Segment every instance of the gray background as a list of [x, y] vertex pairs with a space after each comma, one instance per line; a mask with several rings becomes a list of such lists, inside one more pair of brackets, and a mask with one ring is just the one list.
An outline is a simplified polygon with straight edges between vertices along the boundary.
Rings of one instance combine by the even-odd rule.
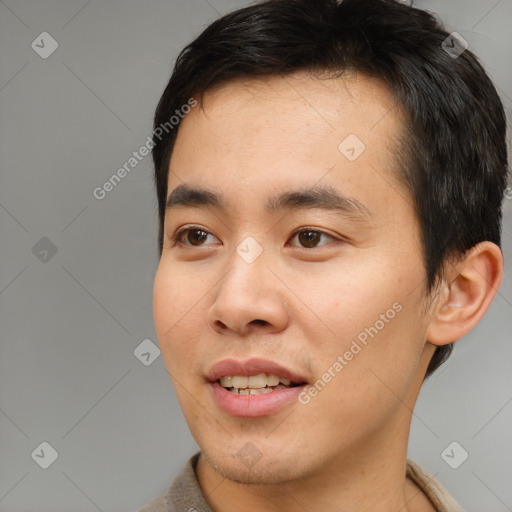
[[[2, 184], [0, 198], [1, 248], [0, 263], [1, 339], [0, 378], [0, 511], [133, 511], [164, 491], [187, 458], [196, 450], [179, 408], [161, 357], [146, 366], [133, 353], [144, 338], [156, 342], [152, 318], [152, 282], [157, 263], [157, 224], [150, 155], [146, 157], [102, 200], [95, 199], [91, 191], [105, 182], [143, 144], [150, 133], [152, 115], [179, 49], [219, 15], [249, 3], [222, 0], [152, 1], [90, 0], [0, 0], [0, 163]], [[510, 332], [512, 313], [511, 258], [512, 199], [505, 204], [504, 249], [508, 274], [498, 296], [482, 323], [456, 345], [454, 356], [427, 382], [421, 394], [412, 425], [410, 455], [436, 475], [468, 511], [502, 512], [512, 510], [512, 385]], [[415, 4], [438, 13], [451, 29], [461, 34], [485, 64], [498, 87], [510, 117], [512, 108], [511, 34], [512, 0], [419, 1]], [[454, 440], [470, 454], [457, 470], [448, 466], [440, 454]], [[52, 55], [43, 60], [30, 45], [45, 30], [60, 45]], [[46, 440], [59, 454], [48, 470], [36, 464], [51, 455], [37, 447]]]

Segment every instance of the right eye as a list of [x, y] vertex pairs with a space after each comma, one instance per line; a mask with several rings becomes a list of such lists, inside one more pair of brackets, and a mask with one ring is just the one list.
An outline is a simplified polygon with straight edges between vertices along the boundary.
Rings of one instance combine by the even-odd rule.
[[198, 247], [204, 245], [211, 245], [203, 243], [208, 239], [209, 236], [216, 238], [214, 235], [200, 227], [191, 227], [190, 226], [179, 229], [172, 238], [173, 246], [179, 243], [183, 245], [188, 246]]

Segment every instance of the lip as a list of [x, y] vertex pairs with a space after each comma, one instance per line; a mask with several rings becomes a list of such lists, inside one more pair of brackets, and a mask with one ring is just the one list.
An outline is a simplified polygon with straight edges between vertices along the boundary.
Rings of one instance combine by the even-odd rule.
[[232, 376], [236, 375], [247, 376], [257, 375], [263, 373], [270, 375], [275, 375], [287, 378], [296, 383], [303, 383], [307, 381], [305, 377], [298, 374], [273, 361], [257, 358], [252, 358], [245, 361], [240, 361], [233, 359], [225, 359], [214, 364], [208, 373], [207, 378], [210, 383], [216, 382], [220, 377], [227, 376]]
[[213, 382], [208, 384], [215, 402], [222, 411], [231, 416], [240, 417], [257, 417], [266, 416], [277, 413], [287, 406], [298, 401], [298, 396], [306, 385], [301, 385], [285, 389], [277, 390], [267, 394], [251, 395], [239, 395], [231, 392], [224, 388], [217, 382]]
[[[297, 401], [299, 395], [307, 384], [304, 377], [272, 361], [256, 358], [243, 361], [239, 361], [232, 359], [225, 359], [213, 365], [207, 375], [208, 385], [214, 401], [221, 410], [227, 414], [237, 417], [257, 417], [270, 415], [278, 412], [287, 406]], [[261, 373], [287, 378], [294, 382], [303, 384], [288, 388], [274, 391], [270, 393], [255, 395], [239, 395], [231, 392], [220, 385], [217, 381], [222, 376], [240, 375], [247, 376], [256, 375]]]

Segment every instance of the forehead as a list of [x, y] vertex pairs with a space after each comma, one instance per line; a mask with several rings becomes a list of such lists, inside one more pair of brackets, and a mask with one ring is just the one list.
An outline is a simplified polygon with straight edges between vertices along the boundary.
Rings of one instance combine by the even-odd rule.
[[396, 182], [398, 164], [395, 152], [402, 134], [403, 119], [390, 91], [381, 82], [363, 75], [349, 74], [336, 78], [298, 73], [290, 76], [255, 79], [241, 79], [218, 86], [206, 91], [200, 104], [187, 114], [180, 125], [170, 164], [168, 191], [185, 182], [212, 189], [233, 190], [247, 190], [262, 191], [264, 186], [271, 191], [311, 187], [323, 180], [331, 185], [357, 189], [357, 182], [361, 185], [380, 174]]
[[[403, 118], [392, 93], [384, 82], [364, 74], [348, 71], [337, 77], [333, 77], [325, 72], [315, 75], [304, 71], [288, 75], [256, 78], [239, 78], [226, 83], [218, 84], [204, 92], [199, 107], [186, 117], [197, 117], [198, 112], [212, 121], [233, 122], [233, 118], [241, 118], [245, 115], [256, 115], [259, 123], [266, 119], [269, 125], [274, 125], [276, 119], [284, 115], [292, 120], [297, 116], [309, 117], [311, 122], [321, 121], [332, 130], [336, 130], [344, 124], [348, 127], [360, 127], [362, 131], [372, 131], [386, 117], [388, 121], [383, 123], [382, 134], [395, 121], [403, 122]], [[394, 115], [387, 116], [392, 110]]]

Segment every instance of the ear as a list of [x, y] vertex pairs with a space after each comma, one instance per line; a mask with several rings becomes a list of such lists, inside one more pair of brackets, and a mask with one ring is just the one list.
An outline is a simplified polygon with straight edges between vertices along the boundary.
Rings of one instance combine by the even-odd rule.
[[484, 315], [492, 301], [501, 283], [503, 275], [503, 259], [501, 250], [497, 245], [491, 242], [486, 241], [478, 244], [466, 253], [463, 260], [447, 265], [440, 292], [437, 296], [432, 310], [432, 314], [427, 333], [427, 341], [434, 345], [445, 345], [456, 341], [472, 329]]

